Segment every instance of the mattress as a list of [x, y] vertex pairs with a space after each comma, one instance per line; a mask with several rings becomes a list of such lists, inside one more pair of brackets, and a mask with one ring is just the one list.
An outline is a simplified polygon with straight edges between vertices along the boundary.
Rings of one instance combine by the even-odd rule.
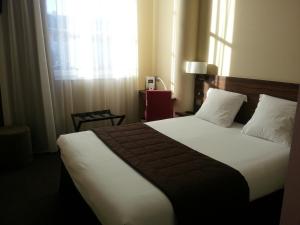
[[[91, 131], [84, 131], [60, 136], [57, 142], [61, 150], [61, 157], [76, 187], [103, 225], [148, 225], [152, 224], [171, 225], [175, 224], [176, 220], [172, 206], [168, 198], [157, 188], [119, 158]], [[193, 116], [189, 116], [151, 122], [147, 123], [151, 127], [191, 148], [226, 164], [239, 171], [245, 178], [249, 185], [251, 201], [271, 193], [283, 187], [289, 156], [289, 150], [287, 146], [248, 136], [241, 134], [242, 125], [235, 123], [231, 128], [223, 128]]]

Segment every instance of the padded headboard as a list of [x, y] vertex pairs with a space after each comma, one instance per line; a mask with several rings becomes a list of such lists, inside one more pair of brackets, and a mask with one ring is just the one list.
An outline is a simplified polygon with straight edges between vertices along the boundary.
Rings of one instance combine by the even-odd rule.
[[239, 112], [235, 120], [237, 122], [245, 124], [252, 116], [256, 108], [259, 98], [259, 94], [266, 94], [272, 96], [290, 100], [297, 101], [297, 96], [298, 92], [299, 84], [279, 82], [262, 80], [251, 79], [231, 77], [223, 76], [207, 75], [204, 77], [198, 74], [195, 79], [194, 111], [198, 110], [204, 100], [206, 96], [207, 91], [210, 87], [215, 88], [241, 93], [247, 95], [248, 99], [247, 103], [244, 103]]

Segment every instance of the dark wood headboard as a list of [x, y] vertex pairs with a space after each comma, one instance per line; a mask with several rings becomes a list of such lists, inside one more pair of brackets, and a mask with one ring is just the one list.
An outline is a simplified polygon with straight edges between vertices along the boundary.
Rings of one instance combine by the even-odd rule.
[[290, 100], [297, 101], [297, 96], [298, 92], [299, 84], [279, 82], [262, 80], [251, 79], [221, 76], [207, 75], [204, 77], [198, 74], [195, 79], [195, 88], [194, 107], [194, 111], [198, 110], [204, 100], [206, 96], [207, 90], [211, 87], [244, 94], [247, 95], [248, 99], [247, 103], [244, 103], [239, 112], [235, 120], [240, 123], [246, 123], [252, 116], [256, 108], [259, 98], [259, 94], [266, 94], [272, 96]]

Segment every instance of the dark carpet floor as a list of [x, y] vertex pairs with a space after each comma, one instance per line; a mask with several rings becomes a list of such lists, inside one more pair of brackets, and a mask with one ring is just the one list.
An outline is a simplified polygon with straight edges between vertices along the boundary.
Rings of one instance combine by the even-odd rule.
[[29, 165], [21, 169], [10, 171], [0, 171], [0, 225], [46, 225], [89, 224], [93, 225], [97, 223], [94, 218], [90, 218], [90, 215], [86, 215], [79, 204], [75, 204], [71, 201], [66, 201], [60, 197], [59, 192], [60, 170], [61, 166], [58, 154], [44, 154], [35, 156], [33, 162]]
[[[0, 171], [0, 225], [69, 225], [67, 224], [101, 225], [94, 216], [81, 201], [80, 197], [76, 196], [76, 194], [66, 198], [66, 193], [59, 194], [60, 173], [61, 163], [58, 154], [46, 154], [35, 156], [33, 162], [24, 168], [12, 171]], [[280, 213], [280, 203], [282, 198], [282, 194], [275, 198], [271, 198], [267, 205], [262, 204], [256, 211], [255, 216], [251, 216], [245, 219], [245, 224], [249, 224], [278, 225]], [[277, 206], [270, 209], [270, 205]]]

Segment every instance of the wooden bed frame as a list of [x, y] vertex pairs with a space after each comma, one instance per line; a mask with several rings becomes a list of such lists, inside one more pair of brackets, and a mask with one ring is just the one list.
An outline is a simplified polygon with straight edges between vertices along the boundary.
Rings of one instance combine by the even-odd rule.
[[[298, 90], [299, 84], [249, 79], [230, 77], [207, 75], [205, 77], [197, 75], [195, 79], [195, 87], [194, 110], [196, 112], [204, 101], [208, 88], [212, 87], [240, 93], [244, 94], [248, 96], [248, 102], [243, 105], [235, 120], [241, 123], [246, 123], [251, 117], [257, 105], [259, 98], [259, 94], [265, 94], [290, 100], [297, 101]], [[279, 224], [282, 201], [283, 195], [283, 191], [281, 190], [250, 203], [247, 217], [244, 224], [254, 224], [277, 225]], [[65, 203], [71, 202], [73, 207], [77, 204], [79, 205], [78, 212], [83, 213], [87, 216], [86, 220], [90, 222], [90, 224], [101, 224], [96, 217], [91, 211], [75, 187], [68, 173], [63, 164], [62, 165], [60, 192], [63, 199], [67, 199]]]

